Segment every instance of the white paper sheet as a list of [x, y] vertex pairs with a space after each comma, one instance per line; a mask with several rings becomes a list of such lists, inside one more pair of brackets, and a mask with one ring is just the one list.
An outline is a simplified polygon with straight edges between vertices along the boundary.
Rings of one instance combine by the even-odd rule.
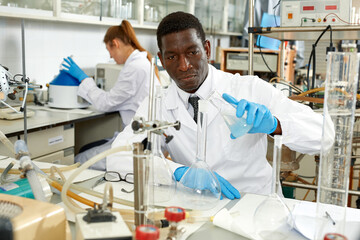
[[[215, 216], [213, 222], [215, 225], [250, 239], [254, 239], [256, 240], [260, 239], [256, 234], [255, 229], [253, 223], [253, 216], [256, 209], [259, 204], [264, 200], [265, 200], [266, 196], [260, 195], [250, 194], [246, 194], [230, 211], [223, 209], [217, 214]], [[287, 239], [295, 240], [299, 240], [304, 239], [300, 234], [293, 230]], [[293, 200], [289, 201], [286, 201], [286, 203], [291, 210], [293, 206], [297, 201], [297, 200]]]
[[[316, 203], [310, 202], [302, 201], [295, 205], [293, 212], [293, 215], [295, 219], [295, 226], [297, 230], [303, 234], [306, 238], [311, 239], [315, 236], [316, 216]], [[346, 216], [345, 235], [349, 240], [360, 240], [360, 209], [351, 208], [347, 208]], [[339, 206], [328, 205], [330, 213], [332, 208], [336, 210]], [[334, 217], [333, 215], [334, 220], [337, 221], [339, 220]]]
[[[253, 239], [260, 239], [256, 236], [252, 221], [253, 223], [253, 215], [257, 207], [266, 197], [266, 196], [250, 194], [246, 194], [230, 211], [223, 209], [215, 215], [213, 222], [215, 225], [248, 238]], [[290, 199], [283, 199], [292, 212], [295, 223], [295, 229], [287, 239], [295, 240], [296, 239], [313, 239], [315, 231], [316, 203], [309, 202]], [[347, 208], [347, 220], [345, 234], [349, 240], [360, 240], [360, 209]]]

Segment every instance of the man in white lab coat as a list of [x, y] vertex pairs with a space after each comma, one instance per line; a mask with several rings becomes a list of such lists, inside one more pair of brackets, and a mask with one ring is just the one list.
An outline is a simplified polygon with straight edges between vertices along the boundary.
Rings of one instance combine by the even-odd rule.
[[[213, 106], [209, 106], [207, 136], [206, 161], [211, 170], [215, 172], [221, 186], [222, 194], [231, 199], [240, 197], [238, 191], [265, 194], [271, 193], [271, 167], [266, 159], [267, 143], [267, 135], [283, 134], [283, 143], [291, 149], [302, 153], [313, 154], [319, 153], [321, 145], [322, 115], [313, 112], [309, 107], [290, 100], [279, 91], [266, 82], [255, 76], [242, 76], [221, 71], [216, 69], [207, 63], [210, 55], [210, 43], [205, 38], [205, 34], [200, 23], [197, 18], [190, 14], [181, 12], [176, 12], [165, 17], [159, 25], [157, 32], [158, 45], [160, 50], [158, 54], [163, 66], [173, 80], [164, 98], [163, 119], [170, 122], [181, 121], [181, 129], [177, 131], [171, 127], [165, 132], [175, 137], [168, 145], [162, 140], [162, 147], [168, 151], [172, 159], [171, 166], [178, 181], [195, 159], [196, 153], [196, 138], [197, 126], [194, 118], [193, 106], [187, 102], [190, 96], [196, 96], [202, 99], [206, 99], [210, 92], [215, 89], [221, 94], [226, 93], [225, 98], [236, 105], [239, 118], [246, 109], [248, 123], [254, 124], [249, 133], [236, 139], [232, 136], [222, 117]], [[126, 163], [114, 155], [107, 158], [107, 169], [122, 172], [132, 171], [132, 164]], [[146, 135], [134, 136], [129, 126], [114, 142], [113, 147], [136, 141], [141, 141]], [[135, 115], [147, 117], [147, 105], [143, 104]]]

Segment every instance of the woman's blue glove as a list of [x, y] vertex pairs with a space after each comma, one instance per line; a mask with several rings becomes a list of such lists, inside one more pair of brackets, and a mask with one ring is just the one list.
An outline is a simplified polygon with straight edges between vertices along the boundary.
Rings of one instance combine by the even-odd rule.
[[[230, 95], [225, 93], [221, 96], [228, 102], [233, 105], [236, 105], [236, 116], [241, 118], [247, 109], [247, 113], [246, 124], [253, 124], [253, 126], [248, 133], [264, 133], [269, 134], [273, 133], [276, 129], [278, 124], [278, 120], [272, 115], [270, 111], [266, 106], [252, 102], [242, 99], [238, 101]], [[232, 139], [234, 137], [231, 135]]]
[[68, 65], [65, 64], [65, 63], [61, 65], [65, 68], [62, 70], [68, 73], [79, 81], [80, 84], [82, 80], [88, 77], [79, 66], [75, 63], [71, 57], [66, 57], [68, 58], [64, 58], [64, 60]]
[[[230, 183], [218, 174], [215, 172], [213, 172], [214, 174], [217, 178], [220, 184], [221, 191], [224, 196], [232, 200], [235, 198], [240, 198], [240, 194], [238, 190], [233, 187]], [[183, 166], [178, 168], [174, 171], [174, 175], [177, 181], [180, 181], [184, 174], [188, 169], [190, 167]], [[203, 179], [208, 177], [208, 174], [203, 174], [202, 176], [198, 176], [197, 177], [198, 180], [201, 177], [201, 181], [204, 185], [205, 186], [200, 186], [198, 185], [196, 186], [202, 188], [200, 189], [209, 188], [207, 185], [211, 181], [207, 181], [207, 179]], [[185, 183], [185, 185], [191, 188], [195, 188], [195, 178], [194, 181], [189, 182]], [[192, 177], [196, 178], [194, 173]], [[199, 172], [196, 173], [199, 174]], [[222, 200], [222, 195], [221, 198]]]

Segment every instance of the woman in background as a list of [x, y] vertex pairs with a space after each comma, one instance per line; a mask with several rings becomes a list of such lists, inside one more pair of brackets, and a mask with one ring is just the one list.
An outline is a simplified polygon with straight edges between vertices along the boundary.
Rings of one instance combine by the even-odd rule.
[[[140, 104], [148, 94], [149, 90], [151, 54], [146, 51], [140, 44], [131, 25], [127, 20], [123, 20], [120, 26], [113, 26], [108, 29], [104, 37], [104, 42], [108, 51], [117, 64], [124, 64], [117, 81], [113, 87], [107, 92], [97, 87], [94, 80], [86, 75], [70, 57], [64, 59], [66, 63], [63, 64], [65, 71], [74, 77], [80, 82], [78, 94], [80, 96], [92, 104], [97, 110], [107, 112], [119, 111], [123, 122], [125, 126], [129, 124]], [[156, 74], [159, 79], [157, 68]]]
[[[87, 76], [79, 66], [75, 63], [71, 57], [65, 58], [63, 66], [65, 71], [78, 80], [80, 84], [79, 86], [78, 95], [88, 101], [99, 111], [108, 112], [119, 111], [124, 127], [129, 124], [140, 104], [149, 94], [151, 59], [151, 54], [144, 49], [140, 44], [131, 25], [127, 20], [123, 20], [119, 26], [113, 26], [108, 29], [103, 40], [110, 55], [110, 57], [114, 59], [117, 64], [124, 64], [122, 69], [114, 86], [107, 92], [97, 87], [95, 80]], [[80, 153], [76, 156], [75, 161], [83, 163], [92, 157], [110, 148], [112, 142], [118, 134], [116, 132], [111, 140], [105, 139], [85, 145], [80, 149]], [[105, 170], [105, 159], [92, 166], [93, 169]], [[158, 69], [155, 69], [156, 76], [159, 80]]]

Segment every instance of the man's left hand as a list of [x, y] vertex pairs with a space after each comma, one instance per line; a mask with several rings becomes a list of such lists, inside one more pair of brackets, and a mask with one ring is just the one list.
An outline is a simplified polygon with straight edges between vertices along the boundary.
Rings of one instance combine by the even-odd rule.
[[[189, 170], [188, 175], [187, 181], [183, 182], [184, 185], [190, 188], [194, 188], [196, 187], [202, 189], [207, 189], [212, 190], [214, 186], [212, 186], [212, 183], [209, 178], [210, 177], [209, 173], [202, 169], [194, 168], [196, 169], [190, 169], [186, 166], [181, 166], [183, 167], [179, 167], [175, 170], [174, 175], [177, 181], [180, 181], [184, 174]], [[221, 190], [221, 193], [226, 197], [232, 200], [236, 198], [240, 198], [240, 194], [238, 190], [231, 185], [228, 181], [217, 173], [213, 172], [219, 182]], [[222, 199], [222, 195], [221, 198], [219, 199]]]

